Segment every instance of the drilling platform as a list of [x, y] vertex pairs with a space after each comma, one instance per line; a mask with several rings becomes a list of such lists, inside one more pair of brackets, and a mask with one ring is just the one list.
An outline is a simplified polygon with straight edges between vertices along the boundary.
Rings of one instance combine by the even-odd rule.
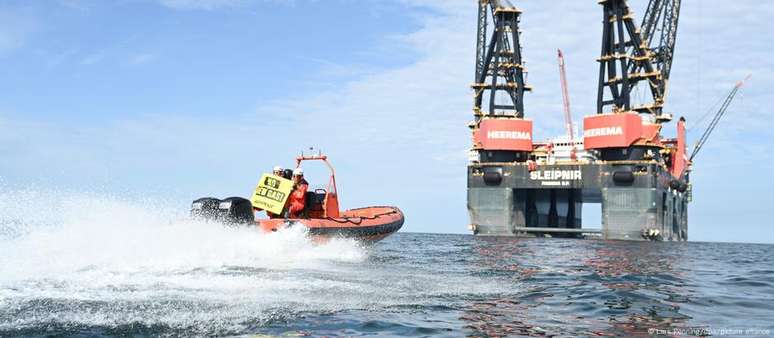
[[[674, 52], [681, 0], [650, 0], [641, 25], [637, 25], [626, 0], [599, 0], [604, 12], [596, 113], [583, 117], [582, 138], [574, 139], [561, 50], [559, 56], [568, 136], [542, 143], [533, 141], [533, 121], [525, 117], [524, 93], [533, 89], [526, 84], [519, 25], [522, 12], [507, 0], [479, 0], [473, 111], [474, 119], [470, 124], [473, 142], [467, 173], [467, 196], [471, 230], [477, 235], [580, 238], [590, 236], [619, 240], [657, 240], [686, 241], [688, 236], [688, 204], [691, 200], [690, 163], [714, 126], [707, 130], [690, 156], [686, 151], [686, 120], [680, 117], [675, 124], [676, 138], [661, 137], [662, 128], [674, 118], [663, 110]], [[585, 229], [582, 223], [582, 207], [584, 203], [601, 204], [601, 228]], [[721, 116], [741, 85], [740, 82], [728, 96], [713, 122]], [[647, 91], [645, 102], [634, 102], [633, 90]]]

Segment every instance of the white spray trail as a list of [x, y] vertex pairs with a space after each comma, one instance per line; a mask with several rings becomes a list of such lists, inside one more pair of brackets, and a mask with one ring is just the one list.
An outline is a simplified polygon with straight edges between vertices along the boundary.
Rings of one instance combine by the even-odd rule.
[[102, 197], [83, 195], [58, 196], [56, 201], [44, 200], [53, 194], [29, 192], [0, 193], [0, 215], [4, 220], [5, 231], [0, 233], [0, 305], [5, 301], [33, 298], [60, 299], [78, 301], [138, 301], [169, 298], [198, 300], [215, 299], [219, 301], [237, 300], [249, 293], [259, 294], [251, 300], [261, 302], [271, 297], [271, 290], [303, 288], [293, 280], [282, 277], [289, 271], [304, 269], [323, 271], [336, 268], [336, 264], [364, 261], [367, 252], [352, 240], [334, 240], [324, 244], [315, 244], [306, 235], [304, 229], [297, 227], [270, 234], [248, 227], [231, 228], [216, 224], [190, 221], [169, 212], [155, 203], [130, 203]]
[[185, 210], [176, 213], [159, 201], [136, 202], [90, 194], [0, 190], [0, 333], [27, 328], [41, 333], [51, 326], [59, 327], [115, 328], [127, 325], [160, 326], [183, 335], [204, 335], [239, 334], [257, 325], [294, 318], [301, 313], [322, 313], [352, 309], [376, 309], [396, 305], [434, 302], [434, 297], [450, 294], [492, 292], [499, 286], [476, 277], [453, 277], [422, 272], [422, 267], [370, 261], [368, 251], [353, 240], [338, 239], [322, 244], [313, 243], [302, 228], [296, 227], [269, 234], [247, 227], [231, 228], [220, 225], [186, 220]]

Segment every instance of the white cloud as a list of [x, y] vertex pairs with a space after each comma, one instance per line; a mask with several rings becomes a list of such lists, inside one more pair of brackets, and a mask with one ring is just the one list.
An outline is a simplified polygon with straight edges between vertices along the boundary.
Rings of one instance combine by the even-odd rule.
[[[374, 177], [400, 177], [401, 186], [390, 186], [389, 180], [370, 182], [370, 178], [358, 179], [358, 184], [372, 184], [389, 196], [404, 194], [420, 195], [418, 204], [425, 208], [413, 207], [408, 213], [417, 219], [414, 224], [431, 228], [435, 215], [443, 214], [459, 223], [448, 226], [447, 231], [461, 231], [466, 218], [464, 205], [465, 167], [465, 150], [471, 145], [466, 124], [471, 118], [472, 93], [468, 87], [472, 80], [475, 39], [476, 3], [468, 1], [403, 0], [405, 4], [430, 8], [436, 13], [419, 16], [421, 29], [397, 39], [420, 56], [410, 65], [364, 76], [333, 90], [306, 97], [290, 97], [276, 102], [267, 110], [285, 112], [296, 117], [294, 136], [312, 144], [332, 144], [341, 156], [359, 158]], [[555, 137], [564, 131], [556, 48], [563, 49], [567, 60], [571, 100], [576, 124], [581, 125], [582, 116], [595, 113], [598, 69], [599, 46], [601, 39], [601, 6], [595, 3], [566, 0], [546, 5], [545, 1], [521, 1], [524, 54], [529, 73], [527, 82], [536, 88], [525, 96], [526, 115], [535, 120], [537, 139]], [[744, 23], [720, 9], [726, 7], [722, 0], [684, 4], [669, 99], [667, 109], [692, 120], [697, 118], [710, 102], [723, 95], [737, 79], [754, 68], [760, 73], [761, 89], [774, 82], [771, 77], [772, 61], [766, 56], [770, 48], [762, 41], [750, 42], [748, 37], [768, 29], [771, 8], [751, 15], [760, 5], [756, 2], [738, 2], [734, 11], [748, 18]], [[747, 92], [747, 110], [736, 113], [739, 120], [727, 120], [720, 126], [715, 144], [726, 156], [704, 156], [702, 163], [721, 162], [734, 155], [737, 161], [751, 162], [759, 156], [752, 153], [738, 154], [733, 146], [743, 146], [750, 138], [770, 144], [772, 138], [761, 138], [762, 134], [742, 134], [732, 126], [742, 124], [744, 129], [771, 130], [771, 119], [763, 119], [763, 111], [772, 100], [769, 91]], [[702, 34], [712, 41], [696, 44], [696, 36]], [[700, 98], [695, 97], [697, 86], [705, 86]], [[671, 135], [674, 125], [667, 125], [664, 132]], [[395, 202], [410, 202], [411, 198], [404, 196]], [[557, 20], [557, 10], [567, 13]], [[729, 137], [737, 142], [721, 142]], [[443, 201], [441, 206], [429, 201]], [[451, 190], [459, 193], [449, 196]]]
[[175, 9], [190, 10], [211, 10], [219, 8], [241, 6], [247, 3], [247, 0], [161, 0], [160, 3], [164, 6]]
[[7, 54], [20, 48], [24, 45], [29, 36], [38, 29], [38, 25], [32, 16], [22, 9], [21, 10], [0, 8], [0, 56]]
[[129, 61], [131, 64], [138, 65], [144, 64], [153, 61], [156, 57], [155, 55], [146, 53], [139, 53], [141, 54], [137, 54], [130, 56]]
[[0, 114], [0, 156], [15, 160], [0, 162], [0, 176], [16, 182], [53, 183], [57, 187], [76, 187], [88, 190], [108, 186], [114, 189], [152, 189], [156, 187], [171, 194], [202, 194], [243, 195], [248, 193], [258, 173], [265, 169], [261, 166], [270, 160], [285, 159], [288, 164], [297, 148], [289, 148], [279, 131], [288, 129], [256, 117], [237, 117], [221, 118], [216, 115], [199, 118], [172, 114], [149, 114], [107, 121], [95, 120], [87, 124], [58, 119], [42, 121], [26, 119], [18, 114]]
[[[83, 174], [124, 181], [136, 176], [178, 186], [197, 186], [199, 191], [236, 191], [261, 170], [294, 155], [297, 150], [314, 144], [329, 152], [340, 174], [339, 180], [345, 208], [375, 203], [391, 203], [405, 208], [411, 224], [409, 230], [463, 232], [467, 217], [465, 207], [465, 150], [471, 145], [467, 123], [473, 117], [471, 112], [476, 10], [475, 1], [399, 0], [404, 4], [432, 9], [417, 16], [421, 28], [407, 35], [384, 37], [400, 45], [394, 50], [409, 51], [417, 58], [408, 65], [387, 69], [329, 64], [324, 71], [354, 79], [314, 94], [296, 94], [259, 105], [256, 116], [218, 119], [177, 116], [144, 116], [102, 124], [97, 127], [16, 124], [0, 123], [1, 155], [13, 152], [21, 161], [0, 163], [38, 172], [49, 163], [63, 163], [56, 168], [72, 175]], [[694, 121], [739, 78], [752, 71], [755, 76], [732, 112], [738, 119], [725, 119], [708, 147], [716, 147], [701, 157], [701, 166], [729, 165], [729, 157], [734, 156], [734, 163], [754, 163], [771, 143], [771, 119], [766, 118], [768, 103], [774, 99], [768, 90], [774, 79], [767, 41], [749, 38], [768, 30], [772, 9], [753, 1], [738, 1], [730, 10], [723, 0], [684, 2], [668, 109]], [[601, 9], [595, 2], [564, 0], [547, 5], [545, 1], [521, 1], [524, 52], [529, 72], [528, 82], [536, 89], [525, 97], [527, 117], [535, 119], [538, 139], [552, 137], [562, 132], [561, 96], [555, 50], [562, 47], [567, 59], [570, 94], [577, 125], [583, 116], [595, 112]], [[177, 9], [211, 9], [243, 5], [243, 1], [202, 1], [164, 0], [162, 4]], [[438, 216], [455, 223], [437, 226]], [[749, 147], [749, 137], [766, 146]], [[83, 61], [99, 62], [100, 52]], [[567, 13], [557, 20], [557, 10]], [[695, 181], [706, 188], [712, 183]], [[150, 60], [138, 53], [137, 60]]]
[[[102, 46], [81, 58], [80, 64], [86, 66], [93, 65], [101, 62], [107, 58], [115, 59], [117, 54], [124, 54], [121, 50], [128, 49], [131, 44], [136, 40], [140, 40], [143, 36], [139, 33], [135, 33], [123, 39], [115, 41], [112, 41], [106, 45]], [[154, 55], [149, 53], [136, 53], [129, 56], [129, 62], [133, 64], [141, 64], [154, 60]]]
[[57, 1], [60, 5], [65, 7], [71, 9], [82, 11], [84, 12], [89, 10], [90, 8], [90, 4], [86, 2], [89, 0], [57, 0]]
[[55, 67], [60, 65], [68, 60], [72, 57], [76, 55], [78, 51], [75, 47], [58, 53], [54, 53], [50, 55], [47, 59], [46, 64], [49, 67]]
[[[301, 112], [305, 118], [300, 122], [310, 131], [320, 127], [317, 116], [326, 116], [324, 125], [330, 128], [344, 127], [347, 131], [337, 136], [348, 140], [363, 140], [385, 142], [389, 145], [412, 148], [435, 142], [430, 135], [458, 129], [465, 133], [465, 123], [471, 97], [468, 87], [472, 73], [466, 66], [472, 59], [472, 48], [467, 48], [475, 33], [462, 28], [470, 25], [468, 20], [476, 18], [474, 14], [461, 12], [453, 15], [423, 17], [422, 28], [415, 32], [397, 37], [398, 42], [419, 53], [418, 59], [410, 65], [368, 74], [347, 83], [337, 90], [323, 92], [302, 99], [278, 100], [271, 109]], [[395, 137], [400, 137], [402, 141], [396, 142]]]
[[105, 57], [105, 53], [102, 51], [94, 53], [93, 53], [86, 56], [81, 60], [80, 64], [83, 65], [91, 65], [96, 64], [102, 61]]

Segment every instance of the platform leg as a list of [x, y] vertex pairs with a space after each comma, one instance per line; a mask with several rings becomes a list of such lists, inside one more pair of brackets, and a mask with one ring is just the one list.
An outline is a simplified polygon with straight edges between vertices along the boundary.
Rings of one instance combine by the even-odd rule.
[[643, 239], [642, 234], [644, 229], [660, 229], [663, 225], [658, 223], [658, 207], [655, 188], [614, 187], [602, 188], [602, 217], [603, 235], [605, 239], [610, 239], [633, 240]]
[[567, 210], [565, 220], [565, 228], [571, 228], [578, 229], [582, 228], [582, 202], [581, 191], [576, 189], [566, 190], [567, 194]]
[[515, 226], [524, 226], [525, 222], [525, 217], [523, 207], [526, 194], [523, 192], [514, 192], [512, 188], [489, 187], [485, 188], [468, 188], [468, 208], [471, 224], [475, 225], [475, 233], [482, 235], [513, 235]]

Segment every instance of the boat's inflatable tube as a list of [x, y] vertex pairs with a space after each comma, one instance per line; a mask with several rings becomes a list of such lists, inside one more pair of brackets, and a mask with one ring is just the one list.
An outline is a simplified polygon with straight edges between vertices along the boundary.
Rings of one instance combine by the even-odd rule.
[[405, 218], [401, 210], [396, 207], [388, 206], [374, 206], [349, 210], [342, 212], [340, 217], [330, 218], [290, 219], [264, 219], [255, 221], [261, 229], [268, 232], [276, 231], [290, 225], [302, 225], [308, 228], [309, 234], [315, 237], [338, 237], [353, 238], [366, 241], [377, 241], [398, 231], [403, 225]]
[[282, 218], [255, 220], [253, 208], [249, 200], [238, 197], [232, 197], [221, 200], [210, 197], [196, 199], [191, 205], [191, 216], [195, 219], [217, 222], [233, 225], [257, 225], [262, 231], [271, 232], [291, 226], [303, 226], [307, 228], [310, 235], [316, 238], [344, 237], [367, 241], [378, 241], [398, 231], [403, 225], [405, 218], [401, 210], [396, 207], [388, 206], [378, 206], [353, 209], [342, 212], [339, 217], [286, 219]]
[[[303, 161], [323, 161], [330, 171], [330, 180], [326, 189], [317, 189], [307, 193], [305, 207], [299, 218], [273, 218], [256, 220], [253, 205], [278, 214], [287, 204], [287, 198], [292, 192], [290, 181], [264, 173], [251, 201], [236, 196], [221, 200], [210, 197], [199, 199], [193, 202], [191, 210], [191, 217], [231, 224], [252, 224], [267, 232], [277, 231], [282, 228], [292, 226], [305, 226], [311, 236], [323, 239], [333, 237], [347, 237], [368, 241], [377, 241], [399, 230], [404, 223], [404, 215], [397, 207], [385, 206], [378, 206], [340, 211], [334, 170], [326, 155], [319, 154], [307, 156], [303, 155], [296, 158], [296, 168], [300, 168]], [[501, 169], [497, 169], [495, 180], [498, 185], [502, 179]]]

